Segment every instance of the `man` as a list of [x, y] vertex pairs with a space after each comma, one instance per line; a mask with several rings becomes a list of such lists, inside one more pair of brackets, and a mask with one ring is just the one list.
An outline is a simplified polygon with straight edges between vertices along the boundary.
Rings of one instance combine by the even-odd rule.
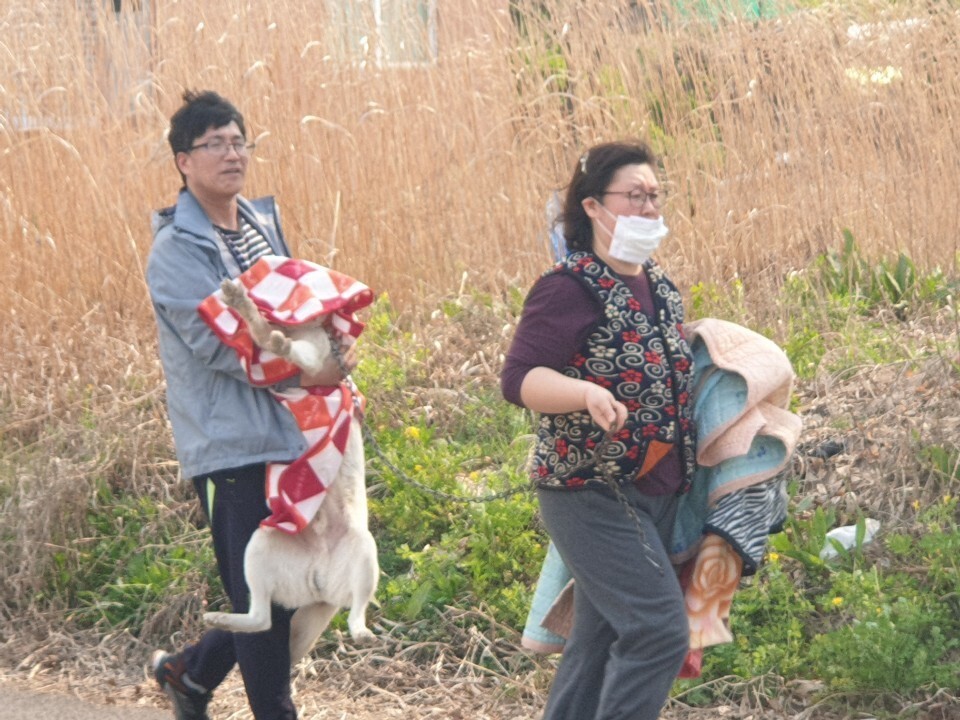
[[[167, 386], [167, 403], [181, 475], [192, 480], [210, 525], [220, 575], [235, 612], [248, 611], [248, 591], [243, 572], [243, 555], [247, 542], [269, 511], [265, 499], [266, 463], [293, 461], [307, 449], [305, 440], [292, 415], [264, 388], [252, 386], [234, 351], [221, 343], [196, 311], [199, 303], [218, 289], [223, 279], [237, 277], [263, 255], [289, 255], [272, 197], [250, 201], [241, 196], [253, 144], [248, 143], [243, 117], [232, 104], [214, 92], [185, 92], [183, 105], [171, 118], [169, 141], [183, 184], [175, 206], [157, 212], [153, 219], [154, 240], [147, 265], [147, 281], [158, 325], [159, 348]], [[206, 709], [214, 690], [237, 663], [255, 720], [294, 720], [297, 714], [291, 698], [289, 641], [292, 612], [275, 606], [270, 631], [238, 635], [214, 629], [176, 653], [155, 652], [152, 664], [156, 680], [173, 703], [176, 720], [210, 720]], [[340, 368], [332, 360], [318, 375], [287, 380], [284, 385], [335, 384], [341, 380]], [[344, 356], [349, 369], [356, 365], [352, 351]]]

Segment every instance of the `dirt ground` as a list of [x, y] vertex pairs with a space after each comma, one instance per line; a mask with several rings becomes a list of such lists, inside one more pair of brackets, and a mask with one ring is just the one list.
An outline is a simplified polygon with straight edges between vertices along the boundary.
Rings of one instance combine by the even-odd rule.
[[[863, 366], [840, 377], [823, 376], [798, 389], [804, 429], [796, 463], [802, 494], [818, 505], [834, 507], [840, 515], [862, 512], [881, 521], [884, 530], [911, 519], [915, 507], [937, 501], [944, 488], [941, 479], [918, 464], [919, 448], [926, 446], [954, 447], [960, 431], [960, 381], [943, 358], [934, 358], [924, 365]], [[386, 718], [464, 720], [532, 720], [540, 717], [556, 659], [532, 657], [520, 648], [515, 632], [471, 620], [472, 610], [451, 618], [449, 642], [411, 640], [410, 628], [380, 626], [376, 645], [355, 649], [333, 632], [295, 672], [295, 698], [302, 720], [382, 720]], [[29, 639], [30, 620], [0, 616], [0, 720], [23, 720], [27, 717], [72, 717], [69, 713], [85, 707], [77, 699], [104, 709], [100, 718], [112, 718], [114, 709], [129, 708], [124, 720], [154, 720], [156, 709], [169, 712], [167, 702], [142, 666], [153, 649], [128, 636], [88, 637], [42, 632]], [[920, 699], [877, 699], [877, 713], [863, 711], [873, 700], [857, 698], [861, 710], [844, 710], [848, 697], [824, 695], [823, 684], [815, 680], [785, 681], [775, 675], [743, 680], [731, 678], [714, 681], [712, 689], [719, 700], [710, 708], [691, 708], [683, 695], [669, 701], [661, 720], [698, 720], [709, 717], [748, 720], [837, 720], [841, 718], [908, 717], [912, 720], [960, 720], [960, 691], [932, 691]], [[209, 711], [215, 720], [251, 720], [239, 676], [234, 673], [218, 691]], [[13, 715], [34, 699], [38, 703], [62, 702], [63, 713], [43, 710], [41, 715]], [[930, 335], [929, 329], [905, 327], [900, 332]], [[49, 619], [38, 618], [35, 627], [50, 628]]]
[[[361, 649], [349, 648], [337, 634], [295, 670], [294, 695], [301, 720], [382, 720], [390, 718], [409, 720], [535, 720], [541, 716], [547, 690], [555, 668], [556, 658], [531, 658], [510, 639], [492, 642], [478, 630], [465, 646], [459, 637], [455, 645], [399, 641], [386, 634], [377, 645]], [[0, 720], [159, 720], [171, 717], [168, 703], [138, 658], [148, 658], [150, 649], [129, 638], [105, 638], [96, 645], [81, 646], [63, 636], [41, 647], [17, 667], [0, 672]], [[871, 713], [843, 711], [843, 697], [823, 697], [823, 685], [815, 681], [786, 682], [774, 676], [748, 680], [724, 679], [713, 684], [720, 701], [708, 709], [686, 706], [683, 695], [670, 700], [660, 720], [700, 720], [722, 718], [734, 720], [833, 720], [874, 717]], [[907, 703], [884, 717], [899, 716], [922, 720], [960, 720], [960, 699], [941, 691], [919, 702]], [[252, 720], [238, 673], [234, 672], [218, 690], [209, 708], [213, 720]], [[9, 663], [10, 655], [0, 651], [0, 662]]]
[[[515, 698], [505, 687], [497, 688], [481, 681], [437, 681], [414, 691], [382, 688], [360, 680], [355, 685], [326, 687], [321, 677], [298, 679], [295, 695], [301, 720], [381, 720], [385, 718], [464, 720], [533, 720], [540, 717], [543, 698]], [[11, 720], [163, 720], [172, 717], [165, 697], [147, 681], [129, 685], [113, 685], [101, 679], [94, 684], [89, 677], [79, 684], [61, 679], [0, 680], [0, 719]], [[782, 696], [760, 700], [763, 693], [770, 691], [757, 683], [736, 703], [720, 704], [710, 708], [694, 709], [672, 700], [661, 714], [661, 720], [701, 720], [721, 718], [736, 720], [837, 720], [850, 718], [873, 719], [871, 713], [830, 710], [809, 698], [811, 692], [821, 689], [817, 683], [794, 683], [782, 688]], [[215, 720], [251, 720], [238, 677], [230, 676], [208, 709]], [[960, 704], [956, 699], [942, 693], [893, 715], [920, 720], [960, 720]]]
[[[464, 720], [533, 720], [540, 717], [557, 658], [532, 656], [518, 646], [519, 637], [504, 628], [482, 630], [470, 625], [471, 614], [450, 614], [450, 643], [410, 641], [411, 628], [376, 626], [377, 643], [358, 649], [333, 631], [296, 670], [293, 683], [295, 700], [302, 720], [382, 720], [386, 718]], [[0, 647], [0, 718], [7, 720], [60, 717], [87, 720], [89, 706], [104, 708], [100, 718], [114, 718], [115, 710], [127, 708], [122, 720], [157, 720], [156, 710], [170, 714], [168, 703], [143, 665], [153, 649], [126, 635], [104, 637], [56, 634], [32, 644], [32, 652], [17, 659], [27, 645], [24, 638], [8, 637]], [[740, 720], [819, 718], [833, 720], [844, 716], [820, 711], [811, 697], [822, 687], [815, 683], [784, 684], [775, 678], [759, 678], [751, 681], [726, 683], [718, 694], [732, 699], [705, 710], [686, 706], [682, 697], [672, 700], [662, 715], [663, 720], [690, 720], [724, 717]], [[214, 720], [252, 720], [238, 673], [232, 673], [217, 691], [209, 709]], [[35, 704], [44, 714], [23, 714], [23, 708]], [[930, 716], [931, 720], [947, 720], [947, 716]]]
[[34, 690], [30, 688], [0, 680], [0, 717], [4, 720], [32, 720], [56, 718], [56, 720], [169, 720], [169, 712], [160, 708], [136, 707], [121, 705], [105, 705], [98, 702], [83, 701], [74, 696], [51, 691]]
[[[295, 697], [300, 717], [304, 720], [338, 719], [379, 720], [386, 718], [464, 720], [530, 720], [541, 717], [542, 697], [515, 698], [511, 692], [476, 679], [455, 681], [440, 680], [413, 691], [383, 688], [361, 680], [351, 687], [325, 687], [322, 677], [301, 677], [297, 683]], [[148, 680], [129, 685], [112, 685], [101, 678], [74, 682], [68, 679], [35, 677], [0, 680], [0, 717], [4, 720], [37, 720], [51, 718], [62, 720], [160, 720], [171, 717], [167, 700]], [[695, 710], [675, 703], [662, 714], [663, 720], [726, 717], [741, 720], [805, 717], [840, 717], [836, 715], [797, 714], [758, 709], [749, 710], [731, 705], [723, 705], [706, 710]], [[232, 675], [219, 690], [209, 709], [211, 717], [217, 720], [249, 720], [253, 717], [248, 710], [239, 678]]]

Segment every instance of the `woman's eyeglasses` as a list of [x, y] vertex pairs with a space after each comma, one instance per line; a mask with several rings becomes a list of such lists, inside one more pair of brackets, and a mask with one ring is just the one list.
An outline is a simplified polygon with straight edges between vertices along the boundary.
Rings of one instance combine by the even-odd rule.
[[612, 194], [625, 196], [634, 208], [638, 209], [642, 209], [648, 200], [655, 209], [661, 209], [663, 202], [663, 198], [661, 194], [657, 193], [648, 193], [638, 190], [631, 191], [604, 191], [601, 195], [607, 195]]

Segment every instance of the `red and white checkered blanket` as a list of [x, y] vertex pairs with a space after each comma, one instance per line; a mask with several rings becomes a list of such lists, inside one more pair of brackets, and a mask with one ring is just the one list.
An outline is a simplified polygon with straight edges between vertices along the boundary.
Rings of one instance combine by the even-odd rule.
[[[307, 526], [322, 503], [326, 489], [337, 476], [351, 428], [351, 419], [355, 412], [362, 412], [363, 398], [350, 378], [336, 386], [269, 390], [294, 416], [307, 441], [308, 450], [291, 464], [271, 463], [267, 470], [266, 497], [272, 514], [260, 524], [294, 534]], [[335, 341], [347, 346], [354, 342], [365, 326], [356, 319], [355, 312], [371, 303], [374, 295], [367, 286], [350, 277], [307, 261], [267, 255], [238, 278], [267, 321], [283, 327], [323, 321]], [[235, 310], [224, 303], [222, 291], [218, 290], [199, 304], [198, 312], [221, 340], [236, 352], [253, 385], [270, 386], [300, 373], [299, 367], [255, 345], [245, 322]]]

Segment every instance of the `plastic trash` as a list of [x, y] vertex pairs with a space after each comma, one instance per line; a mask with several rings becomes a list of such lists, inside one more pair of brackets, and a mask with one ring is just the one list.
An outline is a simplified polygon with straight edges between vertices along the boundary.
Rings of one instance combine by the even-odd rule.
[[[820, 558], [826, 560], [837, 556], [838, 552], [830, 540], [835, 540], [846, 549], [851, 549], [856, 545], [857, 525], [848, 525], [833, 529], [826, 533], [826, 540], [823, 548], [820, 552]], [[864, 522], [865, 528], [862, 544], [870, 542], [880, 528], [880, 521], [868, 517]]]
[[562, 223], [557, 221], [562, 211], [562, 201], [558, 193], [554, 192], [548, 199], [545, 210], [547, 225], [547, 232], [551, 247], [554, 257], [554, 261], [558, 262], [564, 258], [567, 254], [566, 242], [564, 236]]

